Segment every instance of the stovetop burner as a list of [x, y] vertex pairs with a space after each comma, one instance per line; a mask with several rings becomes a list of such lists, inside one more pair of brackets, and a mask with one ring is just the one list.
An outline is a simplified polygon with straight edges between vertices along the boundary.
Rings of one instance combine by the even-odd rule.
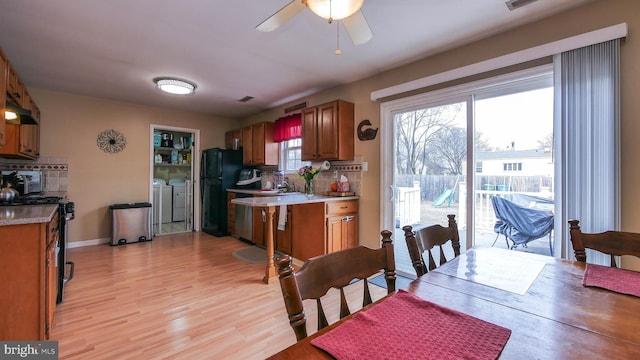
[[7, 206], [30, 205], [57, 204], [61, 203], [62, 197], [56, 196], [50, 196], [29, 195], [25, 196], [20, 196], [16, 198], [9, 202], [4, 202], [0, 201], [0, 206]]

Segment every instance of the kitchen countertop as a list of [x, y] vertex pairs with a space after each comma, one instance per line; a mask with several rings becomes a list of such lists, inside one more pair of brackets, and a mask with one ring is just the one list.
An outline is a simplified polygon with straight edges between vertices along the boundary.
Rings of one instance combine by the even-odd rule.
[[50, 222], [58, 208], [58, 204], [44, 204], [42, 205], [29, 205], [7, 206], [0, 206], [0, 226], [26, 224]]
[[351, 200], [358, 200], [359, 196], [351, 196], [339, 197], [315, 195], [311, 197], [307, 197], [306, 195], [298, 193], [297, 194], [282, 196], [278, 195], [274, 196], [264, 196], [232, 199], [231, 202], [235, 204], [256, 207], [263, 207], [300, 204], [324, 202], [346, 201]]
[[303, 193], [297, 192], [282, 192], [277, 190], [273, 190], [243, 189], [227, 189], [227, 192], [246, 194], [261, 196], [283, 196], [300, 195]]

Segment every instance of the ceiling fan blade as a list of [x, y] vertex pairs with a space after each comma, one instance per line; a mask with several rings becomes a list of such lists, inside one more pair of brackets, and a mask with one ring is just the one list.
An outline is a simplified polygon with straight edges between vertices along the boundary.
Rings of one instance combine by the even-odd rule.
[[287, 21], [293, 17], [306, 8], [302, 1], [298, 0], [293, 0], [278, 11], [270, 17], [265, 20], [256, 27], [257, 30], [264, 32], [269, 32], [275, 30]]
[[374, 36], [361, 10], [359, 10], [351, 16], [342, 20], [342, 21], [354, 44], [355, 45], [360, 45], [366, 43]]

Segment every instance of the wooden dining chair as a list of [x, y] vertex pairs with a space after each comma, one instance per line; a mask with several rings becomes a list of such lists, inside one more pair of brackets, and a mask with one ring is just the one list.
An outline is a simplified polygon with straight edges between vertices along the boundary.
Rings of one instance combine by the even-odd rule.
[[363, 307], [372, 303], [368, 282], [367, 278], [383, 270], [387, 288], [387, 294], [395, 293], [395, 282], [396, 278], [394, 254], [390, 231], [385, 230], [381, 232], [382, 238], [382, 246], [378, 249], [372, 249], [362, 246], [352, 248], [311, 258], [305, 261], [299, 271], [295, 272], [292, 263], [292, 258], [286, 254], [277, 261], [280, 284], [290, 324], [294, 331], [298, 341], [307, 337], [306, 318], [303, 300], [310, 299], [316, 299], [318, 318], [318, 330], [329, 325], [320, 299], [332, 288], [340, 289], [340, 319], [351, 313], [345, 296], [344, 287], [353, 283], [354, 279], [361, 280], [364, 285]]
[[640, 258], [640, 233], [636, 233], [617, 231], [608, 231], [600, 233], [583, 233], [579, 225], [579, 220], [569, 220], [570, 230], [570, 237], [574, 251], [575, 256], [577, 261], [586, 262], [586, 248], [598, 251], [610, 255], [611, 259], [611, 267], [618, 267], [615, 261], [615, 256], [632, 255]]
[[[412, 225], [407, 225], [402, 228], [405, 233], [405, 238], [412, 263], [418, 277], [423, 275], [441, 265], [447, 262], [443, 245], [450, 242], [453, 249], [454, 257], [460, 256], [460, 243], [458, 230], [455, 215], [448, 214], [448, 227], [444, 227], [438, 224], [418, 229], [414, 233]], [[439, 249], [439, 265], [436, 265], [433, 254], [433, 250], [437, 245]], [[428, 268], [424, 260], [423, 255], [424, 251], [428, 252]]]

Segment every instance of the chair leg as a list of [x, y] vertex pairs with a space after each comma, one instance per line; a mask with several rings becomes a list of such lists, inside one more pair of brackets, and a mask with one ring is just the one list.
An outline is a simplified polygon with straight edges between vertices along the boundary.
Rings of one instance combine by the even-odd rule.
[[553, 252], [552, 235], [550, 231], [549, 236], [549, 243], [550, 255], [553, 256], [554, 256]]
[[513, 249], [513, 247], [510, 247], [507, 236], [505, 234], [505, 240], [507, 248], [508, 249]]
[[491, 246], [493, 247], [497, 241], [499, 237], [500, 234], [498, 232], [497, 235], [495, 239], [494, 240], [494, 241]]

